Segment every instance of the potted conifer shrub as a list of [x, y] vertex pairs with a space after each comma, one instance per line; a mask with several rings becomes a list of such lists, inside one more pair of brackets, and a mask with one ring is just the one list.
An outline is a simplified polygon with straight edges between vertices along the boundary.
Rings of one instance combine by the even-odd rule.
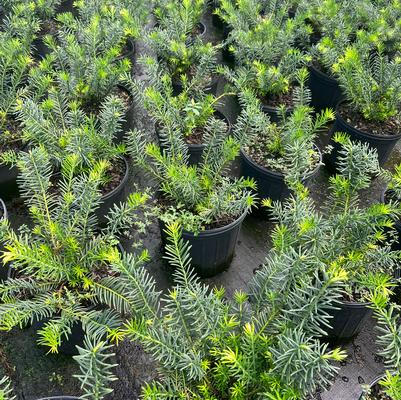
[[129, 175], [129, 168], [127, 160], [124, 156], [125, 148], [124, 144], [116, 144], [116, 139], [122, 136], [122, 127], [124, 119], [124, 104], [118, 96], [110, 95], [103, 101], [98, 115], [86, 115], [76, 102], [69, 102], [67, 98], [55, 88], [51, 88], [47, 97], [39, 101], [28, 98], [24, 99], [18, 108], [18, 119], [23, 129], [21, 136], [24, 142], [32, 146], [40, 146], [46, 149], [51, 156], [56, 169], [71, 153], [79, 156], [81, 170], [89, 169], [97, 162], [102, 159], [107, 160], [109, 166], [101, 187], [102, 194], [101, 205], [97, 212], [99, 222], [104, 223], [107, 212], [114, 204], [124, 200], [125, 190]]
[[[199, 275], [207, 277], [215, 275], [228, 267], [233, 257], [238, 236], [242, 222], [255, 201], [255, 195], [251, 193], [251, 189], [255, 189], [254, 183], [248, 179], [232, 179], [225, 176], [225, 171], [230, 163], [239, 154], [239, 144], [231, 137], [227, 137], [225, 123], [212, 118], [205, 127], [206, 146], [203, 151], [201, 162], [197, 165], [188, 165], [188, 148], [181, 134], [176, 135], [162, 151], [156, 143], [147, 143], [146, 134], [137, 130], [132, 131], [128, 139], [128, 148], [134, 162], [153, 177], [159, 186], [158, 206], [161, 228], [171, 221], [180, 221], [184, 229], [184, 238], [191, 242], [191, 255], [194, 267]], [[164, 242], [166, 237], [162, 235]]]
[[180, 94], [186, 82], [191, 81], [193, 77], [202, 75], [203, 79], [204, 90], [211, 93], [216, 94], [218, 82], [218, 77], [215, 72], [217, 61], [217, 47], [210, 43], [203, 43], [202, 36], [206, 27], [201, 23], [200, 18], [206, 7], [206, 0], [160, 1], [154, 12], [157, 21], [155, 29], [148, 36], [148, 43], [154, 51], [158, 60], [165, 70], [171, 75], [175, 94]]
[[[38, 344], [45, 346], [52, 353], [77, 354], [76, 359], [81, 367], [82, 374], [78, 375], [87, 398], [102, 399], [110, 390], [102, 384], [113, 380], [110, 343], [114, 338], [113, 330], [121, 325], [124, 316], [129, 311], [130, 295], [134, 297], [134, 293], [123, 292], [127, 286], [127, 281], [117, 269], [125, 270], [127, 263], [138, 268], [148, 257], [146, 250], [139, 254], [125, 254], [119, 247], [119, 236], [130, 227], [136, 227], [136, 233], [143, 232], [147, 225], [148, 211], [147, 200], [149, 196], [145, 193], [132, 193], [124, 204], [115, 205], [108, 215], [108, 224], [101, 230], [97, 227], [95, 212], [101, 201], [100, 186], [107, 167], [107, 161], [99, 161], [88, 171], [81, 173], [79, 155], [71, 155], [62, 161], [59, 179], [55, 181], [50, 157], [43, 148], [38, 147], [23, 154], [18, 161], [21, 194], [28, 208], [32, 222], [30, 227], [23, 225], [16, 233], [5, 220], [1, 221], [1, 242], [6, 245], [1, 257], [4, 263], [9, 263], [12, 273], [8, 280], [0, 284], [0, 328], [6, 331], [31, 324], [38, 327]], [[112, 292], [106, 287], [111, 284], [120, 285], [120, 291], [115, 286]]]
[[314, 143], [317, 134], [330, 120], [334, 119], [334, 114], [328, 109], [314, 117], [312, 108], [308, 105], [309, 91], [306, 86], [308, 74], [306, 68], [298, 74], [299, 85], [295, 92], [296, 101], [292, 113], [286, 116], [286, 109], [282, 109], [282, 120], [280, 124], [272, 123], [267, 115], [261, 111], [260, 102], [252, 93], [245, 92], [241, 93], [243, 107], [234, 130], [234, 135], [242, 145], [241, 154], [241, 176], [253, 178], [257, 184], [259, 199], [268, 198], [275, 200], [284, 200], [290, 193], [286, 180], [301, 181], [305, 184], [316, 174], [322, 162], [320, 150]]
[[206, 146], [205, 142], [207, 138], [205, 127], [210, 119], [218, 119], [224, 122], [227, 137], [231, 132], [231, 124], [229, 120], [222, 112], [216, 109], [223, 97], [228, 94], [224, 93], [217, 97], [211, 94], [207, 94], [203, 91], [202, 76], [194, 76], [190, 83], [184, 82], [184, 89], [175, 96], [171, 77], [161, 71], [156, 60], [152, 58], [147, 58], [142, 60], [146, 68], [148, 81], [134, 81], [127, 75], [126, 81], [136, 99], [145, 109], [155, 122], [156, 132], [162, 148], [169, 147], [174, 140], [175, 136], [181, 135], [187, 145], [189, 156], [188, 160], [189, 164], [199, 164], [202, 158], [202, 154]]
[[[232, 18], [238, 26], [230, 32], [230, 49], [234, 54], [236, 66], [233, 71], [227, 68], [220, 70], [240, 93], [243, 89], [253, 90], [262, 102], [263, 109], [273, 121], [279, 121], [278, 107], [284, 104], [289, 111], [293, 105], [293, 91], [296, 84], [297, 71], [304, 66], [309, 59], [308, 55], [294, 46], [294, 41], [299, 34], [298, 23], [288, 18], [288, 8], [285, 4], [274, 8], [270, 10], [268, 6], [258, 6], [254, 9], [231, 7], [228, 1], [226, 13], [233, 13]], [[267, 11], [262, 16], [258, 13], [263, 11]], [[244, 3], [255, 3], [252, 1]]]
[[88, 21], [75, 19], [70, 13], [65, 13], [58, 16], [60, 27], [56, 36], [47, 36], [45, 41], [51, 52], [39, 66], [35, 77], [37, 82], [39, 77], [45, 77], [49, 87], [56, 86], [69, 100], [78, 102], [88, 113], [98, 114], [100, 105], [105, 98], [111, 94], [119, 96], [124, 103], [127, 114], [127, 118], [132, 109], [132, 102], [128, 92], [120, 83], [122, 75], [131, 70], [131, 60], [119, 57], [123, 53], [124, 42], [120, 24], [104, 24], [103, 29], [99, 30], [99, 16], [95, 15]]
[[[26, 82], [29, 69], [32, 64], [29, 48], [31, 37], [32, 21], [27, 20], [24, 26], [11, 18], [9, 24], [5, 30], [0, 32], [0, 69], [2, 72], [0, 79], [0, 159], [4, 152], [10, 150], [22, 150], [24, 147], [21, 137], [21, 130], [20, 125], [16, 117], [16, 109], [18, 100], [27, 90]], [[6, 199], [14, 197], [17, 193], [17, 189], [16, 180], [17, 172], [15, 168], [10, 168], [1, 158], [0, 173], [0, 192], [2, 197]], [[18, 36], [14, 34], [14, 28], [18, 28]]]
[[[142, 394], [144, 399], [183, 397], [190, 393], [192, 398], [225, 398], [228, 393], [235, 393], [243, 399], [250, 400], [257, 398], [285, 398], [290, 394], [292, 399], [302, 400], [309, 393], [313, 392], [318, 384], [327, 385], [337, 368], [331, 362], [344, 359], [345, 354], [337, 348], [330, 350], [315, 337], [321, 335], [318, 321], [327, 320], [322, 308], [341, 293], [342, 272], [336, 269], [325, 271], [327, 279], [321, 280], [316, 273], [316, 281], [305, 271], [317, 268], [314, 263], [309, 264], [307, 259], [300, 262], [301, 256], [295, 251], [289, 251], [282, 255], [276, 248], [269, 253], [263, 266], [252, 281], [249, 292], [237, 291], [230, 300], [226, 298], [224, 288], [215, 288], [211, 290], [197, 278], [191, 265], [190, 246], [182, 234], [182, 229], [177, 222], [165, 227], [168, 238], [165, 257], [174, 268], [174, 285], [165, 296], [154, 292], [156, 282], [149, 272], [131, 269], [132, 281], [141, 284], [142, 296], [133, 310], [133, 317], [121, 330], [124, 335], [141, 344], [157, 361], [160, 368], [160, 380], [146, 383]], [[295, 304], [293, 296], [295, 286], [304, 294]], [[310, 304], [319, 305], [313, 308]]]
[[[336, 118], [333, 128], [333, 132], [346, 132], [352, 139], [366, 143], [377, 150], [380, 165], [384, 164], [389, 157], [393, 148], [401, 136], [401, 119], [400, 115], [401, 97], [401, 59], [390, 59], [382, 53], [380, 44], [377, 50], [370, 51], [364, 43], [348, 47], [343, 56], [338, 61], [334, 68], [344, 93], [345, 101], [337, 105]], [[334, 168], [338, 151], [336, 145], [327, 160], [329, 168]]]
[[[283, 249], [297, 243], [309, 254], [329, 266], [343, 268], [347, 277], [346, 283], [341, 297], [326, 311], [331, 317], [330, 323], [323, 328], [333, 340], [347, 340], [357, 335], [368, 317], [372, 312], [368, 295], [370, 290], [375, 290], [388, 298], [395, 283], [393, 273], [399, 262], [400, 253], [391, 249], [391, 218], [399, 214], [399, 208], [389, 204], [374, 204], [368, 207], [361, 207], [359, 192], [369, 186], [373, 176], [377, 176], [380, 170], [375, 150], [370, 149], [366, 144], [354, 143], [345, 134], [338, 134], [334, 137], [341, 145], [338, 162], [338, 174], [330, 178], [330, 195], [326, 204], [321, 205], [322, 212], [317, 211], [313, 202], [304, 188], [299, 191], [295, 186], [296, 197], [292, 197], [284, 205], [274, 203], [272, 213], [279, 223], [277, 230], [277, 238]], [[266, 200], [265, 205], [271, 206], [271, 202]]]

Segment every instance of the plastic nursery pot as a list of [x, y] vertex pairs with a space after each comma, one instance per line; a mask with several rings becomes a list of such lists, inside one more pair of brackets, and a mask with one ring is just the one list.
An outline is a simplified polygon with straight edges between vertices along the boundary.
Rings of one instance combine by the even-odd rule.
[[[203, 152], [206, 146], [205, 144], [188, 144], [188, 151], [189, 155], [188, 164], [191, 165], [195, 165], [200, 163], [201, 161]], [[216, 110], [214, 114], [215, 117], [224, 121], [227, 125], [227, 136], [231, 135], [231, 131], [232, 127], [228, 117], [221, 112], [217, 110]]]
[[[291, 192], [285, 182], [283, 173], [281, 173], [270, 170], [256, 163], [241, 149], [240, 154], [241, 163], [240, 164], [240, 175], [246, 177], [253, 178], [257, 184], [257, 191], [259, 199], [271, 198], [274, 201], [282, 201], [290, 196]], [[320, 161], [313, 171], [309, 172], [302, 181], [306, 186], [319, 171], [321, 160], [321, 155], [320, 150], [316, 147], [319, 153], [319, 157]]]
[[362, 303], [358, 302], [352, 302], [342, 301], [335, 305], [337, 310], [328, 310], [327, 313], [333, 317], [330, 322], [332, 328], [328, 332], [328, 339], [338, 341], [347, 341], [358, 335], [368, 318], [372, 315], [373, 311], [372, 309], [368, 307], [370, 303], [366, 302]]
[[123, 93], [128, 96], [129, 100], [124, 116], [124, 119], [120, 130], [117, 134], [114, 139], [114, 143], [118, 144], [123, 142], [125, 136], [128, 131], [130, 131], [133, 126], [134, 122], [134, 102], [132, 96], [129, 91], [125, 86], [119, 85], [118, 84], [117, 88], [120, 93]]
[[[380, 135], [368, 133], [358, 129], [349, 124], [339, 113], [339, 107], [342, 103], [341, 102], [337, 105], [336, 112], [336, 118], [332, 129], [332, 133], [339, 132], [343, 132], [348, 134], [352, 141], [366, 143], [372, 148], [376, 149], [380, 166], [382, 166], [388, 159], [395, 145], [401, 137], [401, 133], [392, 135]], [[337, 155], [341, 147], [338, 143], [334, 143], [331, 139], [330, 143], [333, 147], [332, 152], [325, 157], [325, 163], [328, 168], [333, 171], [336, 171]]]
[[101, 227], [106, 225], [107, 220], [106, 216], [114, 204], [124, 201], [126, 194], [125, 188], [126, 188], [129, 176], [129, 167], [127, 159], [125, 157], [121, 157], [124, 163], [125, 167], [125, 172], [123, 177], [121, 181], [118, 186], [108, 193], [101, 197], [101, 203], [99, 207], [95, 212], [98, 220], [98, 225]]
[[19, 197], [19, 192], [17, 182], [18, 171], [17, 167], [11, 167], [7, 165], [0, 165], [0, 196], [6, 200], [10, 200], [14, 198]]
[[[4, 281], [8, 278], [10, 269], [7, 265], [0, 263], [0, 282]], [[7, 219], [8, 217], [7, 209], [5, 204], [1, 198], [0, 199], [0, 220]], [[4, 251], [4, 247], [0, 242], [0, 254]]]
[[310, 75], [309, 76], [309, 87], [311, 91], [311, 97], [312, 95], [311, 104], [315, 110], [319, 111], [326, 108], [335, 108], [343, 96], [342, 91], [337, 80], [333, 78], [311, 65], [309, 68]]
[[[192, 260], [191, 265], [199, 276], [205, 278], [212, 277], [225, 270], [229, 267], [234, 256], [236, 245], [243, 220], [244, 220], [248, 212], [244, 212], [243, 214], [230, 224], [223, 227], [202, 231], [197, 235], [187, 231], [183, 231], [182, 236], [184, 240], [188, 241], [191, 246], [190, 253]], [[160, 220], [161, 234], [163, 246], [167, 243], [167, 237], [164, 231], [166, 225]]]

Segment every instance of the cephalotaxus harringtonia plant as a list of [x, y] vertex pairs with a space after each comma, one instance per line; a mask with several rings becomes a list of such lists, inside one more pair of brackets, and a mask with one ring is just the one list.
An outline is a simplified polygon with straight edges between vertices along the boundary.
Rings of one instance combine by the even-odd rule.
[[51, 18], [55, 16], [58, 7], [62, 2], [62, 0], [35, 0], [31, 1], [23, 0], [2, 0], [2, 6], [6, 12], [12, 13], [14, 7], [23, 6], [28, 6], [30, 9], [32, 14], [39, 18], [43, 21]]
[[[379, 390], [391, 400], [401, 400], [401, 330], [400, 319], [401, 317], [400, 306], [388, 301], [388, 299], [379, 292], [373, 290], [369, 296], [377, 323], [376, 329], [377, 333], [376, 341], [381, 349], [379, 353], [384, 359], [386, 369], [385, 376], [378, 382]], [[371, 397], [371, 393], [370, 388], [366, 388], [366, 393], [363, 398], [365, 400], [375, 399], [377, 397]]]
[[34, 5], [30, 2], [23, 2], [21, 3], [13, 4], [11, 11], [2, 21], [2, 34], [10, 36], [9, 37], [17, 38], [20, 40], [21, 52], [23, 47], [27, 52], [40, 29], [40, 21], [34, 13]]
[[172, 136], [181, 135], [187, 139], [192, 135], [201, 135], [201, 131], [216, 112], [216, 107], [221, 99], [227, 94], [224, 93], [218, 97], [211, 94], [205, 94], [203, 89], [207, 84], [208, 76], [205, 81], [202, 76], [194, 76], [191, 81], [184, 83], [183, 91], [181, 93], [174, 95], [172, 81], [170, 75], [161, 70], [157, 61], [153, 58], [147, 58], [142, 60], [146, 68], [148, 80], [147, 84], [142, 81], [133, 80], [131, 77], [127, 76], [125, 81], [131, 90], [136, 101], [143, 106], [156, 123], [159, 138], [165, 147], [169, 145], [174, 140]]
[[[53, 80], [61, 91], [72, 100], [76, 100], [91, 111], [95, 110], [101, 101], [115, 90], [123, 73], [128, 72], [131, 66], [130, 60], [122, 57], [123, 37], [117, 40], [115, 35], [122, 35], [119, 26], [116, 27], [112, 24], [103, 26], [103, 32], [99, 32], [100, 19], [98, 15], [93, 15], [91, 20], [84, 24], [76, 21], [71, 14], [66, 13], [59, 15], [57, 19], [61, 24], [56, 38], [47, 35], [45, 42], [52, 51], [48, 56], [49, 72], [53, 75]], [[113, 31], [115, 28], [117, 33]]]
[[[125, 203], [114, 206], [107, 215], [107, 225], [99, 230], [95, 213], [100, 203], [101, 194], [99, 189], [108, 163], [100, 160], [87, 173], [79, 173], [79, 156], [71, 155], [62, 161], [59, 179], [54, 176], [50, 157], [43, 148], [38, 147], [21, 155], [17, 163], [20, 173], [19, 179], [21, 194], [28, 208], [32, 223], [30, 227], [23, 225], [17, 232], [12, 229], [7, 221], [3, 220], [0, 229], [0, 238], [4, 246], [2, 261], [10, 267], [12, 277], [0, 284], [0, 329], [6, 331], [38, 321], [44, 322], [38, 333], [38, 342], [52, 352], [58, 352], [60, 345], [67, 340], [74, 325], [81, 324], [86, 336], [86, 349], [81, 350], [81, 362], [92, 359], [96, 354], [100, 357], [99, 373], [91, 372], [96, 366], [88, 362], [85, 371], [96, 375], [90, 379], [100, 379], [103, 373], [105, 382], [111, 379], [111, 374], [103, 363], [107, 358], [107, 344], [103, 343], [115, 328], [120, 326], [122, 316], [116, 308], [104, 306], [102, 300], [107, 290], [100, 281], [113, 277], [118, 278], [110, 265], [120, 263], [123, 256], [118, 248], [119, 236], [134, 227], [136, 233], [143, 232], [147, 224], [149, 209], [146, 203], [149, 196], [145, 193], [132, 193]], [[148, 253], [144, 252], [135, 259], [138, 264], [147, 258]], [[100, 390], [102, 385], [94, 384], [91, 390]], [[101, 395], [87, 398], [101, 399]], [[90, 381], [84, 380], [83, 385], [88, 385]]]
[[[151, 355], [158, 361], [161, 375], [160, 381], [148, 384], [143, 391], [143, 399], [173, 398], [200, 399], [242, 399], [271, 398], [302, 399], [319, 385], [328, 384], [336, 369], [330, 362], [342, 360], [345, 356], [343, 352], [337, 349], [330, 351], [314, 337], [318, 331], [319, 320], [326, 319], [324, 313], [320, 314], [320, 307], [329, 304], [330, 300], [339, 296], [343, 274], [341, 269], [322, 270], [323, 263], [317, 264], [306, 255], [289, 250], [286, 254], [273, 251], [267, 258], [264, 266], [253, 281], [251, 293], [236, 292], [232, 301], [224, 298], [224, 289], [210, 289], [200, 281], [192, 271], [188, 244], [181, 239], [181, 227], [176, 223], [168, 226], [169, 243], [166, 247], [166, 257], [174, 268], [175, 285], [165, 296], [155, 291], [155, 281], [143, 268], [130, 268], [130, 281], [136, 295], [133, 311], [134, 318], [126, 324], [120, 333], [140, 342]], [[295, 305], [291, 292], [294, 284], [305, 296]], [[311, 268], [318, 272], [313, 277], [303, 273]], [[320, 272], [327, 278], [323, 281]]]
[[282, 58], [289, 54], [293, 47], [295, 41], [300, 33], [299, 31], [302, 24], [296, 19], [288, 18], [288, 10], [289, 6], [284, 2], [272, 2], [272, 5], [254, 4], [259, 2], [252, 1], [247, 0], [238, 6], [234, 5], [232, 1], [222, 1], [218, 12], [224, 20], [234, 28], [230, 33], [229, 40], [229, 49], [234, 54], [236, 61], [239, 65], [244, 65], [251, 64], [256, 60], [269, 67], [278, 64]]
[[391, 132], [397, 133], [401, 131], [400, 124], [401, 90], [401, 58], [390, 59], [386, 56], [382, 54], [382, 46], [380, 45], [376, 51], [370, 51], [366, 47], [366, 43], [359, 43], [349, 47], [345, 50], [344, 54], [333, 67], [333, 69], [342, 88], [346, 99], [350, 107], [367, 121], [382, 122], [394, 119], [393, 126]]
[[230, 179], [225, 173], [229, 165], [238, 156], [240, 144], [232, 137], [227, 137], [227, 130], [224, 122], [211, 117], [205, 127], [204, 134], [205, 147], [199, 165], [188, 165], [188, 147], [181, 133], [165, 138], [166, 147], [162, 149], [155, 143], [148, 142], [145, 133], [135, 130], [130, 132], [128, 140], [128, 150], [133, 159], [134, 163], [142, 168], [159, 184], [162, 200], [160, 204], [160, 218], [166, 223], [179, 220], [185, 230], [195, 232], [215, 226], [224, 226], [227, 222], [237, 218], [254, 206], [255, 196], [250, 190], [255, 188], [254, 182], [249, 179]]
[[[348, 279], [343, 295], [344, 299], [355, 301], [364, 301], [370, 289], [375, 289], [388, 297], [394, 284], [393, 272], [399, 262], [400, 254], [391, 249], [393, 218], [400, 213], [395, 204], [386, 204], [378, 203], [365, 207], [360, 204], [360, 191], [369, 187], [373, 176], [380, 174], [376, 151], [361, 143], [353, 143], [346, 135], [336, 134], [335, 139], [341, 146], [338, 164], [338, 174], [330, 178], [330, 195], [326, 204], [322, 206], [322, 212], [317, 211], [306, 189], [293, 188], [297, 195], [282, 205], [276, 202], [273, 206], [273, 213], [279, 224], [275, 234], [276, 240], [275, 247], [280, 248], [297, 245], [302, 248], [309, 249], [314, 256], [326, 264], [328, 268], [340, 266], [347, 271]], [[266, 200], [265, 205], [272, 206], [271, 202]]]
[[33, 146], [43, 146], [58, 165], [71, 154], [78, 156], [81, 169], [89, 168], [102, 159], [112, 163], [126, 151], [123, 144], [115, 144], [115, 139], [120, 132], [124, 117], [124, 104], [118, 96], [112, 95], [105, 98], [101, 105], [99, 114], [95, 116], [86, 114], [76, 101], [69, 101], [68, 97], [55, 88], [51, 88], [47, 97], [38, 101], [27, 97], [18, 104], [18, 120], [23, 128], [22, 139]]
[[213, 73], [216, 66], [217, 48], [210, 43], [203, 43], [198, 32], [199, 28], [200, 18], [206, 6], [206, 0], [187, 0], [181, 1], [169, 0], [167, 1], [162, 1], [154, 11], [157, 22], [156, 28], [149, 34], [148, 39], [149, 44], [154, 50], [159, 61], [162, 65], [171, 75], [174, 81], [190, 80], [194, 75], [202, 73], [204, 77]]
[[286, 115], [285, 109], [282, 109], [282, 121], [278, 124], [272, 123], [267, 115], [262, 111], [261, 103], [252, 91], [245, 90], [238, 95], [242, 108], [234, 129], [234, 135], [241, 144], [247, 155], [260, 165], [283, 174], [291, 181], [299, 181], [316, 168], [321, 161], [319, 152], [314, 142], [317, 135], [328, 122], [334, 119], [334, 114], [331, 110], [327, 109], [314, 116], [313, 109], [309, 106], [310, 92], [307, 86], [308, 74], [307, 70], [303, 69], [298, 72], [297, 77], [298, 86], [294, 89], [294, 107], [290, 114]]
[[20, 39], [14, 37], [10, 37], [6, 32], [0, 32], [0, 68], [1, 72], [0, 79], [0, 132], [1, 130], [0, 145], [6, 148], [18, 139], [18, 130], [17, 123], [15, 119], [15, 110], [17, 105], [17, 101], [25, 91], [24, 84], [25, 83], [29, 67], [32, 62], [29, 52], [23, 45]]

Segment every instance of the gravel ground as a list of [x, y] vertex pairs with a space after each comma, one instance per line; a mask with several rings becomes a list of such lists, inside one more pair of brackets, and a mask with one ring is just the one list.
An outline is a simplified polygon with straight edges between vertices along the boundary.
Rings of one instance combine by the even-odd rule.
[[[0, 334], [0, 373], [6, 373], [11, 377], [19, 399], [33, 400], [44, 395], [79, 394], [79, 386], [73, 374], [77, 373], [77, 368], [71, 358], [46, 354], [35, 343], [35, 331], [32, 327], [21, 331], [17, 330]], [[373, 322], [369, 320], [360, 335], [353, 341], [344, 346], [349, 354], [347, 361], [342, 363], [337, 377], [330, 390], [315, 395], [314, 400], [358, 400], [362, 384], [371, 382], [384, 369], [380, 358], [376, 356], [373, 335]], [[225, 286], [229, 296], [237, 289], [245, 289], [255, 270], [263, 261], [269, 247], [268, 239], [271, 229], [271, 223], [250, 215], [245, 221], [240, 236], [235, 257], [229, 270], [206, 282], [212, 285]], [[114, 384], [114, 392], [107, 398], [115, 400], [137, 400], [142, 383], [157, 376], [154, 363], [136, 343], [124, 342], [116, 351], [115, 361], [118, 365], [115, 371], [120, 380]], [[171, 277], [169, 271], [161, 260], [160, 234], [158, 225], [154, 224], [150, 229], [145, 244], [153, 258], [147, 267], [157, 280], [159, 288], [165, 290], [171, 285]], [[326, 197], [328, 174], [323, 167], [311, 185], [311, 193], [317, 204], [322, 203]], [[136, 125], [154, 135], [154, 127], [140, 106], [136, 105], [134, 110]], [[11, 223], [17, 226], [25, 220], [23, 207], [17, 202], [8, 202], [7, 206], [9, 210]], [[363, 203], [368, 204], [378, 200], [383, 184], [379, 181], [375, 181], [370, 189], [364, 192]], [[148, 183], [147, 178], [139, 171], [131, 166], [131, 179], [127, 189], [128, 193], [135, 183], [145, 187]], [[217, 39], [218, 35], [211, 26], [209, 18], [205, 18], [208, 39]], [[235, 105], [229, 101], [223, 108], [231, 120], [235, 117]], [[401, 147], [397, 146], [388, 165], [390, 169], [400, 158]], [[134, 65], [134, 75], [140, 79], [145, 76], [139, 65]], [[147, 50], [145, 44], [140, 42], [137, 45], [137, 54], [145, 54]], [[327, 135], [322, 135], [321, 144], [327, 143]], [[233, 174], [237, 171], [236, 165], [233, 165]], [[129, 250], [129, 242], [124, 245]]]

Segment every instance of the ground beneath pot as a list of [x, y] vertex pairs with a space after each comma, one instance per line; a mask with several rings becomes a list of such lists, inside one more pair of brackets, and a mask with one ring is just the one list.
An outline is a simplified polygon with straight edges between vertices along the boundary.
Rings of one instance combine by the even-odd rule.
[[[35, 344], [35, 331], [31, 328], [23, 331], [16, 330], [11, 333], [0, 333], [0, 374], [5, 373], [11, 377], [17, 392], [18, 400], [32, 400], [48, 395], [58, 395], [62, 394], [79, 395], [79, 385], [73, 376], [78, 370], [73, 360], [67, 357], [51, 355], [46, 355], [44, 351]], [[376, 356], [373, 335], [373, 321], [369, 321], [356, 339], [344, 346], [348, 353], [348, 359], [340, 365], [339, 373], [329, 391], [316, 393], [312, 400], [358, 400], [361, 392], [361, 384], [368, 383], [383, 371], [382, 359]], [[268, 221], [251, 216], [245, 220], [239, 239], [236, 255], [229, 270], [206, 282], [212, 285], [225, 286], [228, 297], [237, 289], [245, 289], [255, 271], [262, 263], [269, 247], [268, 240], [272, 226]], [[119, 364], [115, 371], [119, 379], [114, 385], [114, 392], [107, 398], [111, 400], [137, 400], [142, 384], [156, 377], [155, 365], [136, 343], [124, 342], [116, 351], [115, 362]], [[150, 229], [144, 244], [149, 249], [152, 260], [147, 267], [156, 279], [160, 289], [167, 289], [171, 284], [171, 273], [161, 259], [160, 235], [158, 224], [153, 224]], [[317, 205], [323, 202], [327, 193], [328, 173], [323, 167], [311, 186], [311, 192]], [[370, 189], [365, 191], [363, 201], [366, 205], [378, 200], [383, 184], [376, 179]], [[134, 111], [138, 119], [137, 126], [154, 135], [154, 127], [139, 106]], [[16, 226], [25, 221], [22, 209], [17, 204], [7, 203], [12, 223]], [[148, 185], [148, 179], [139, 171], [131, 167], [131, 182], [127, 187], [127, 191], [136, 183], [144, 187]], [[401, 146], [398, 144], [388, 165], [392, 168], [401, 157]], [[235, 112], [235, 104], [228, 104], [224, 109], [233, 123]], [[207, 19], [207, 34], [214, 40], [217, 36]], [[144, 77], [140, 66], [134, 66], [136, 77]], [[147, 51], [142, 44], [138, 43], [137, 54], [143, 54]], [[327, 142], [327, 135], [322, 135], [321, 145]], [[233, 174], [237, 173], [238, 165], [233, 165]], [[220, 92], [225, 84], [221, 82], [219, 88]], [[129, 243], [125, 243], [125, 248], [129, 250]]]

